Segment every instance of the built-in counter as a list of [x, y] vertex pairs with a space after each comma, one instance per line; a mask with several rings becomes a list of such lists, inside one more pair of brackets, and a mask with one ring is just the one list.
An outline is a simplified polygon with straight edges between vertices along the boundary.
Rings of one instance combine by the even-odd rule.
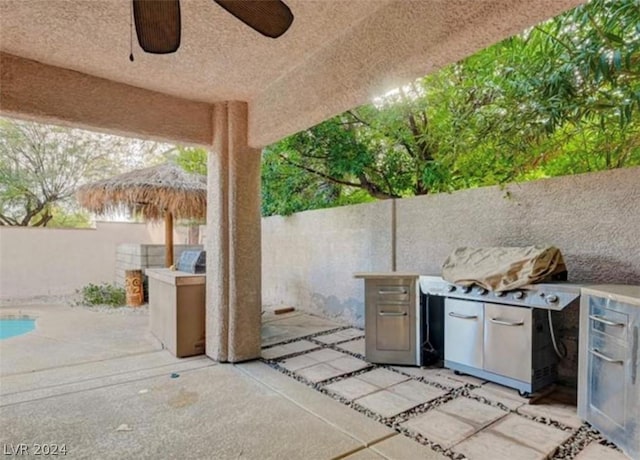
[[206, 275], [181, 272], [164, 268], [162, 269], [146, 269], [145, 273], [148, 277], [150, 321], [150, 328], [153, 335], [160, 340], [167, 349], [177, 357], [184, 357], [202, 354], [205, 352], [205, 289]]
[[370, 362], [379, 363], [413, 365], [421, 365], [420, 317], [418, 287], [419, 274], [415, 273], [387, 272], [375, 272], [371, 273], [355, 273], [353, 277], [365, 279], [365, 357]]
[[371, 279], [383, 279], [406, 278], [419, 278], [421, 275], [417, 273], [407, 272], [357, 272], [353, 274], [354, 278]]

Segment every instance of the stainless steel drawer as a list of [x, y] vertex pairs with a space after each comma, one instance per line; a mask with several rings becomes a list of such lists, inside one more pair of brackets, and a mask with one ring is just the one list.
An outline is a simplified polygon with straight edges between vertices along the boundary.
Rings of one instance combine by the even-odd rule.
[[483, 334], [484, 320], [483, 303], [447, 298], [445, 302], [445, 360], [481, 369], [483, 365]]
[[484, 334], [484, 370], [525, 382], [531, 382], [532, 374], [532, 309], [485, 303]]
[[623, 341], [627, 340], [629, 317], [628, 315], [610, 308], [611, 306], [615, 306], [615, 302], [611, 302], [607, 299], [597, 298], [591, 298], [589, 313], [589, 317], [590, 329], [595, 332], [607, 335]]
[[379, 302], [376, 314], [376, 347], [378, 350], [393, 351], [408, 351], [411, 347], [411, 328], [409, 311], [409, 307], [395, 304], [383, 303]]
[[591, 343], [587, 350], [587, 356], [590, 378], [589, 382], [590, 387], [589, 398], [589, 412], [595, 413], [596, 417], [605, 417], [619, 427], [624, 427], [626, 416], [626, 409], [627, 405], [625, 387], [627, 366], [625, 364], [627, 357], [627, 349], [619, 345], [609, 338], [599, 334], [592, 336]]
[[411, 287], [410, 285], [392, 285], [386, 283], [384, 284], [381, 283], [376, 286], [377, 290], [377, 297], [379, 301], [392, 301], [408, 303], [410, 301]]
[[366, 279], [365, 284], [365, 354], [368, 361], [378, 363], [407, 364], [415, 365], [419, 362], [417, 336], [417, 304], [416, 281], [405, 277], [386, 277], [382, 279]]

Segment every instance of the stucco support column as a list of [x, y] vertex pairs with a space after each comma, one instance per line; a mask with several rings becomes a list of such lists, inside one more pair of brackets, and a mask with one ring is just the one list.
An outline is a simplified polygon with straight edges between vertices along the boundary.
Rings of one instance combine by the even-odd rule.
[[208, 160], [208, 196], [206, 245], [207, 257], [206, 318], [206, 354], [216, 361], [238, 362], [259, 357], [261, 346], [261, 226], [260, 203], [260, 150], [247, 146], [247, 104], [242, 102], [226, 102], [214, 105], [214, 121], [213, 148]]

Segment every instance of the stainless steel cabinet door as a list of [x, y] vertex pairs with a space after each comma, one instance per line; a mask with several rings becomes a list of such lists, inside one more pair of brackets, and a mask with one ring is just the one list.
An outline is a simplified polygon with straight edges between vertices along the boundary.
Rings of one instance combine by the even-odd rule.
[[485, 303], [484, 352], [484, 370], [525, 382], [531, 382], [532, 364], [532, 310], [528, 308], [521, 308]]
[[[627, 418], [626, 413], [627, 405], [633, 401], [626, 401], [626, 396], [625, 386], [629, 379], [626, 372], [628, 368], [625, 364], [627, 357], [626, 349], [620, 346], [609, 338], [602, 334], [592, 333], [589, 341], [588, 352], [588, 372], [590, 389], [589, 393], [588, 410], [592, 419], [607, 424], [613, 422], [617, 427], [624, 428]], [[601, 419], [604, 415], [606, 420]]]
[[445, 303], [445, 360], [481, 369], [483, 365], [483, 304], [479, 302], [468, 301], [446, 298]]

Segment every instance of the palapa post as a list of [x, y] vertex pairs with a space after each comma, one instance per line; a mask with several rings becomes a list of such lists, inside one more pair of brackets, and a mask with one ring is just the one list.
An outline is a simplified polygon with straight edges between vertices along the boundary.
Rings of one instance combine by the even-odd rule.
[[165, 265], [167, 268], [172, 266], [174, 262], [173, 255], [173, 214], [169, 211], [165, 211]]

